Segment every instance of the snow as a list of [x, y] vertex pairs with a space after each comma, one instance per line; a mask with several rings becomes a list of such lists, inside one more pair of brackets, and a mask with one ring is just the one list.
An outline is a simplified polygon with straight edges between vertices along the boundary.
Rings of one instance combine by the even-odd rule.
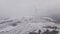
[[[11, 22], [5, 22], [9, 24], [3, 24], [1, 25], [0, 23], [1, 27], [0, 25], [0, 34], [28, 34], [30, 32], [34, 32], [32, 31], [37, 32], [39, 31], [37, 30], [41, 30], [43, 32], [47, 30], [45, 29], [49, 29], [50, 31], [54, 30], [49, 28], [44, 28], [42, 27], [49, 26], [55, 26], [59, 28], [59, 29], [56, 30], [60, 31], [60, 25], [49, 21], [47, 20], [45, 19], [47, 18], [40, 19], [42, 17], [23, 17], [19, 19], [15, 18], [17, 19], [13, 18], [15, 19], [9, 18], [14, 21], [10, 23]], [[11, 24], [13, 24], [11, 23], [17, 23], [17, 25], [18, 26], [14, 26], [10, 25]], [[48, 18], [46, 19], [49, 19], [53, 21], [53, 19]], [[21, 21], [21, 23], [18, 23], [16, 22]], [[2, 25], [4, 27], [1, 29]]]

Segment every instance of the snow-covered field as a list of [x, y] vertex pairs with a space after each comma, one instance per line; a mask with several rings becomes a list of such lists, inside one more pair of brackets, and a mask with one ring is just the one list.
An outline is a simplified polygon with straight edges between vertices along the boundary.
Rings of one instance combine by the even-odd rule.
[[[1, 21], [0, 22], [1, 23], [0, 26], [0, 34], [28, 34], [28, 33], [33, 31], [38, 32], [36, 31], [40, 30], [43, 32], [47, 30], [45, 29], [49, 29], [50, 31], [54, 30], [50, 28], [44, 28], [42, 27], [49, 26], [55, 26], [59, 28], [57, 29], [60, 33], [60, 24], [57, 24], [51, 21], [55, 21], [53, 19], [44, 17], [23, 17], [21, 18], [17, 19], [19, 18], [13, 18], [15, 19], [11, 18], [7, 19], [9, 20], [4, 20], [4, 19]], [[14, 25], [13, 26], [13, 24], [14, 24]]]

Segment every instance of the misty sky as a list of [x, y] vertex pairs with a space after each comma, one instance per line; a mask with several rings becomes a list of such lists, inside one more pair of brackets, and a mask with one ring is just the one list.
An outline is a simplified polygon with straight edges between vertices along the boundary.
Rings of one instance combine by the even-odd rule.
[[51, 14], [60, 13], [59, 10], [60, 12], [60, 0], [0, 0], [0, 16], [34, 16], [32, 15], [37, 16], [35, 15], [41, 16], [45, 16]]

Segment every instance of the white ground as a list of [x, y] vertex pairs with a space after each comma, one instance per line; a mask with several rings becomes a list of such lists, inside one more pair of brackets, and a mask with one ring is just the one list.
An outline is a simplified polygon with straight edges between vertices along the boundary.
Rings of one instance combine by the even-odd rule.
[[[43, 26], [57, 26], [59, 29], [56, 29], [60, 31], [60, 25], [59, 24], [55, 24], [56, 23], [50, 22], [48, 20], [45, 20], [45, 19], [40, 19], [40, 17], [32, 17], [30, 18], [30, 17], [24, 17], [18, 20], [15, 19], [12, 19], [13, 20], [13, 22], [11, 22], [11, 23], [15, 23], [15, 22], [20, 20], [22, 23], [18, 23], [18, 25], [14, 27], [13, 26], [9, 25], [10, 23], [9, 21], [8, 24], [2, 24], [2, 25], [0, 24], [1, 26], [0, 26], [0, 34], [28, 34], [30, 32], [34, 31], [37, 32], [37, 30], [39, 30], [39, 29], [43, 32], [46, 30], [46, 28], [43, 28]], [[50, 31], [54, 29], [49, 29]], [[49, 19], [52, 20], [52, 19]], [[26, 20], [26, 21], [25, 21]], [[7, 22], [6, 22], [7, 23]]]

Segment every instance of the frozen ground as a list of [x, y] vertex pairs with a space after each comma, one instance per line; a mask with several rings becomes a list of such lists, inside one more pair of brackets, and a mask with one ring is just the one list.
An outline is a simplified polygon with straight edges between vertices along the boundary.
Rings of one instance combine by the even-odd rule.
[[[51, 21], [55, 21], [54, 20], [50, 18], [44, 17], [40, 18], [42, 17], [23, 17], [21, 18], [17, 19], [19, 18], [9, 18], [8, 20], [4, 20], [4, 19], [1, 21], [0, 22], [1, 23], [0, 26], [0, 34], [28, 34], [28, 33], [33, 31], [37, 32], [37, 30], [41, 30], [42, 32], [46, 31], [47, 28], [43, 28], [43, 27], [48, 26], [55, 26], [59, 28], [56, 30], [60, 31], [60, 24], [57, 24]], [[48, 28], [51, 32], [53, 29], [49, 28]], [[16, 25], [13, 25], [14, 24]]]

